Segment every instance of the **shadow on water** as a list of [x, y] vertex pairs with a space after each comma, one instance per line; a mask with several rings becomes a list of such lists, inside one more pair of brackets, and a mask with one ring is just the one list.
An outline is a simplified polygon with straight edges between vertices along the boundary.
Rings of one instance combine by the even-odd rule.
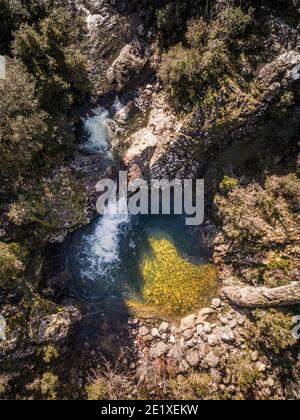
[[[191, 227], [185, 225], [185, 218], [181, 216], [132, 216], [121, 221], [113, 219], [112, 226], [103, 222], [105, 216], [97, 219], [90, 225], [70, 235], [66, 243], [66, 253], [67, 269], [69, 280], [69, 294], [81, 307], [82, 319], [75, 332], [72, 343], [73, 353], [68, 363], [76, 364], [80, 360], [86, 360], [86, 364], [97, 365], [96, 359], [93, 363], [89, 353], [101, 354], [115, 365], [121, 363], [125, 359], [128, 364], [136, 361], [135, 335], [138, 327], [135, 322], [136, 312], [129, 303], [135, 302], [139, 306], [147, 308], [143, 300], [144, 274], [141, 270], [141, 262], [145, 256], [150, 259], [155, 256], [149, 238], [172, 240], [181, 258], [188, 261], [196, 266], [208, 261], [209, 256], [202, 251], [201, 236], [202, 227]], [[160, 308], [153, 306], [146, 310], [146, 314], [139, 314], [139, 318], [144, 319], [151, 324], [154, 319], [160, 320], [165, 319]], [[107, 233], [102, 229], [108, 229]]]
[[[191, 265], [200, 266], [210, 260], [208, 255], [203, 252], [204, 248], [201, 243], [202, 227], [193, 227], [185, 226], [185, 216], [131, 216], [107, 214], [96, 219], [89, 225], [69, 235], [64, 245], [64, 263], [61, 252], [57, 260], [49, 260], [48, 270], [56, 272], [55, 266], [58, 261], [61, 268], [59, 276], [52, 276], [63, 289], [57, 296], [58, 302], [63, 295], [76, 302], [81, 311], [82, 319], [75, 328], [70, 345], [72, 352], [68, 351], [62, 359], [62, 369], [77, 370], [79, 369], [89, 371], [103, 362], [102, 356], [116, 365], [129, 368], [129, 364], [136, 361], [136, 349], [134, 344], [137, 332], [136, 311], [129, 303], [134, 302], [138, 305], [144, 306], [144, 274], [141, 269], [144, 257], [151, 259], [157, 257], [152, 248], [151, 239], [154, 234], [171, 242], [182, 261], [189, 261]], [[112, 114], [102, 108], [94, 111], [93, 116], [86, 121], [85, 134], [81, 147], [83, 154], [101, 153], [110, 159], [108, 147], [106, 142], [107, 132], [105, 125], [107, 118], [111, 118], [121, 105], [119, 101], [115, 101]], [[162, 319], [159, 306], [151, 308], [151, 315], [146, 314], [144, 318], [151, 323], [153, 319]]]

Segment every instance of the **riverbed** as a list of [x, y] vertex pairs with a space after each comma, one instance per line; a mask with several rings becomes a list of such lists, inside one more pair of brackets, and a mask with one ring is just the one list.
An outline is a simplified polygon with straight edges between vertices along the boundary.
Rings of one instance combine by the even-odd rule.
[[[125, 211], [116, 213], [116, 203], [111, 203], [103, 216], [100, 216], [89, 225], [72, 234], [69, 239], [67, 256], [71, 275], [71, 292], [78, 297], [91, 301], [102, 299], [122, 299], [140, 302], [159, 308], [163, 307], [166, 311], [184, 313], [209, 301], [216, 291], [216, 273], [201, 242], [201, 226], [186, 226], [185, 215], [164, 215], [132, 216]], [[111, 110], [99, 108], [85, 121], [85, 133], [81, 148], [83, 154], [100, 154], [107, 163], [111, 164], [114, 158], [110, 147], [108, 122], [122, 105], [117, 99]], [[123, 200], [117, 204], [126, 209], [127, 203]]]

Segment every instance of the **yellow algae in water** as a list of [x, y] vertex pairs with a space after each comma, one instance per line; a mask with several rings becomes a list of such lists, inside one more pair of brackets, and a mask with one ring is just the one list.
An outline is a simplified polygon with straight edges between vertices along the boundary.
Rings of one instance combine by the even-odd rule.
[[145, 253], [141, 261], [141, 271], [143, 278], [143, 295], [146, 303], [152, 305], [158, 306], [169, 312], [176, 313], [185, 313], [194, 309], [205, 305], [210, 302], [217, 290], [217, 277], [215, 267], [211, 264], [194, 264], [180, 255], [172, 239], [163, 234], [154, 234], [149, 237], [149, 243], [151, 248], [151, 252]]

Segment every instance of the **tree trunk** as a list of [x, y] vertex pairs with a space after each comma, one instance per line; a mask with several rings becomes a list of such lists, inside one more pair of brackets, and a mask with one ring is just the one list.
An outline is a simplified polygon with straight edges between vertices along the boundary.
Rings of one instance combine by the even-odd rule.
[[224, 287], [221, 291], [221, 296], [235, 306], [246, 308], [263, 308], [280, 307], [296, 305], [300, 305], [300, 283], [294, 282], [289, 285], [272, 289], [264, 287], [254, 288], [256, 287], [247, 287], [243, 288], [239, 287]]

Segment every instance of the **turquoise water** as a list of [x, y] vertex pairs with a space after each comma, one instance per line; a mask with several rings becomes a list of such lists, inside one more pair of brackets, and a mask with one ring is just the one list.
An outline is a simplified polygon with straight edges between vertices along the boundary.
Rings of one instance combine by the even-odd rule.
[[97, 220], [90, 226], [77, 232], [71, 237], [68, 252], [69, 266], [73, 277], [72, 288], [73, 293], [85, 299], [94, 299], [116, 297], [141, 298], [142, 276], [140, 272], [140, 262], [145, 253], [151, 254], [151, 249], [148, 238], [155, 233], [159, 233], [161, 237], [172, 238], [177, 248], [184, 257], [196, 263], [205, 262], [204, 254], [201, 258], [201, 247], [200, 238], [201, 228], [189, 227], [185, 226], [185, 217], [173, 216], [133, 216], [126, 218], [111, 217], [106, 215]]
[[[151, 253], [149, 242], [149, 236], [154, 232], [159, 232], [161, 236], [171, 237], [181, 254], [188, 259], [199, 263], [203, 261], [200, 240], [201, 227], [186, 227], [184, 216], [132, 216], [124, 214], [114, 214], [114, 203], [104, 216], [98, 218], [95, 222], [75, 233], [70, 237], [67, 250], [69, 268], [72, 275], [71, 292], [85, 299], [95, 299], [125, 296], [131, 298], [141, 297], [142, 277], [139, 271], [141, 258], [145, 253]], [[88, 119], [85, 125], [86, 139], [81, 148], [84, 153], [101, 153], [104, 159], [111, 158], [109, 143], [109, 137], [108, 122], [122, 106], [118, 100], [110, 111], [100, 108], [94, 111], [93, 116]], [[125, 201], [121, 205], [126, 206]]]

